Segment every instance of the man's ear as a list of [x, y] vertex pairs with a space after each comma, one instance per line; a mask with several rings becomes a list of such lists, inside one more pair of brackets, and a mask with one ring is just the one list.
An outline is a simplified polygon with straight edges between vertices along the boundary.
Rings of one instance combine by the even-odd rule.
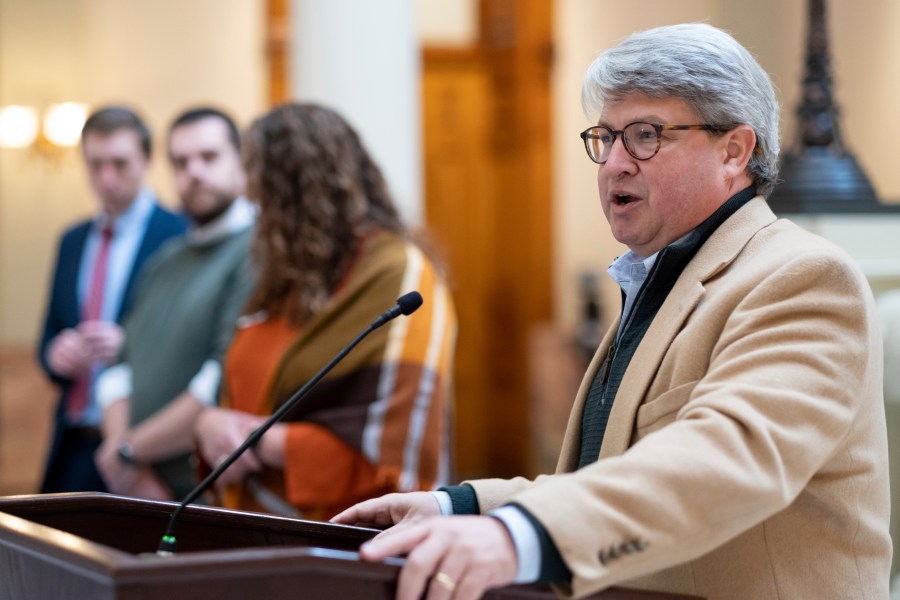
[[724, 134], [723, 139], [725, 153], [724, 160], [724, 165], [726, 176], [733, 177], [745, 172], [748, 163], [752, 156], [756, 146], [756, 134], [748, 124], [740, 124]]

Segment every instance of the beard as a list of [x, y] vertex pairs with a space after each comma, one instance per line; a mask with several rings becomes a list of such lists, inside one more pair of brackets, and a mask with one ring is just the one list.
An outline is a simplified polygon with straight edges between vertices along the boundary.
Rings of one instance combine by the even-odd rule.
[[195, 188], [181, 199], [186, 213], [196, 225], [201, 226], [208, 224], [226, 212], [236, 197], [236, 194], [229, 194], [216, 190]]

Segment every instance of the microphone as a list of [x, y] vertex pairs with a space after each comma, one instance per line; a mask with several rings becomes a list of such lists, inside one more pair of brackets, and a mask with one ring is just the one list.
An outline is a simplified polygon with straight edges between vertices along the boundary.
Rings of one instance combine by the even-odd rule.
[[398, 298], [396, 305], [383, 313], [373, 322], [373, 328], [379, 327], [400, 315], [410, 315], [422, 305], [423, 299], [420, 293], [416, 291], [412, 291]]
[[188, 493], [173, 513], [157, 550], [157, 555], [168, 556], [173, 555], [176, 550], [175, 525], [179, 516], [185, 507], [202, 494], [230, 466], [249, 448], [255, 446], [266, 431], [278, 421], [312, 390], [315, 385], [364, 338], [373, 331], [400, 315], [410, 315], [422, 305], [423, 301], [421, 294], [415, 290], [398, 298], [396, 305], [380, 315], [362, 332], [333, 358], [311, 379], [298, 390], [236, 449], [211, 472], [204, 480]]

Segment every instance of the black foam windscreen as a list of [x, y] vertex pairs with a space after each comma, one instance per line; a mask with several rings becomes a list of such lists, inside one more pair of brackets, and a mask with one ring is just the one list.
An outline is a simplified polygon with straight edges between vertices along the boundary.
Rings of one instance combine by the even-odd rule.
[[412, 291], [398, 298], [397, 303], [399, 306], [403, 315], [409, 315], [419, 308], [423, 303], [423, 299], [420, 293], [416, 291]]

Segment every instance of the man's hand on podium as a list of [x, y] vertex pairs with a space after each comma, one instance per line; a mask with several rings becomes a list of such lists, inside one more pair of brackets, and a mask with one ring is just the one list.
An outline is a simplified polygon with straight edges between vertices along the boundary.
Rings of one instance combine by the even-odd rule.
[[359, 503], [332, 517], [331, 522], [343, 524], [384, 529], [402, 522], [441, 515], [440, 505], [434, 495], [429, 492], [413, 492], [409, 493], [393, 493]]
[[427, 600], [460, 600], [480, 598], [487, 589], [513, 583], [517, 573], [518, 561], [513, 541], [506, 527], [497, 519], [487, 516], [456, 516], [442, 517], [437, 499], [428, 491], [400, 494], [392, 494], [360, 503], [335, 516], [332, 522], [352, 525], [382, 527], [398, 525], [379, 534], [360, 548], [360, 555], [365, 560], [377, 562], [392, 556], [407, 556], [400, 574], [397, 593], [398, 600], [418, 600], [427, 591]]

